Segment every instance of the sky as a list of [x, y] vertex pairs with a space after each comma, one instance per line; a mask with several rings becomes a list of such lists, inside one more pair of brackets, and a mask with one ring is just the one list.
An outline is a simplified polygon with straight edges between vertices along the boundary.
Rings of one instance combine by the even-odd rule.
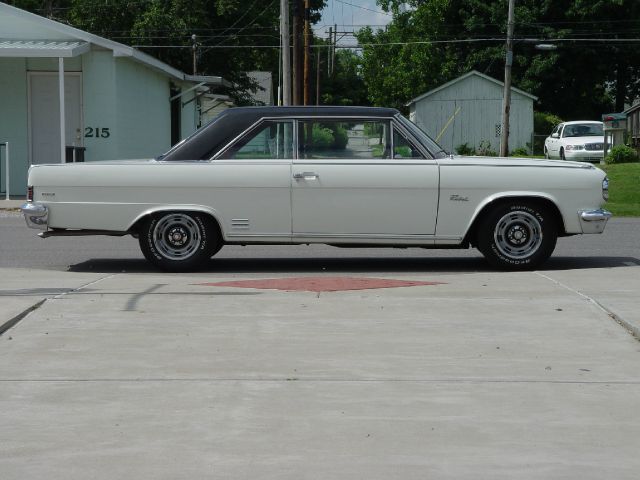
[[[328, 35], [328, 29], [336, 24], [338, 25], [338, 32], [350, 32], [357, 30], [363, 26], [370, 25], [373, 29], [382, 28], [392, 20], [391, 14], [385, 12], [376, 4], [376, 0], [326, 0], [327, 4], [323, 11], [321, 20], [314, 28], [316, 35], [326, 38]], [[345, 35], [339, 34], [339, 44], [356, 44], [355, 39], [350, 35]]]

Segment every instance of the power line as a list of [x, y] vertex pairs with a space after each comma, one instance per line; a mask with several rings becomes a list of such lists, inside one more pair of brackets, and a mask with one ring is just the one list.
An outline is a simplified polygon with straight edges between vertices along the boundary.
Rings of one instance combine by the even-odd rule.
[[387, 12], [372, 9], [355, 4], [342, 0], [334, 0], [342, 4], [344, 4], [364, 10], [380, 14], [383, 14], [389, 16], [393, 16], [393, 15]]
[[[438, 44], [458, 44], [471, 43], [494, 42], [504, 42], [504, 38], [491, 38], [434, 40], [399, 42], [362, 43], [354, 45], [336, 45], [335, 48], [350, 49], [361, 49], [366, 47], [389, 46], [423, 45]], [[581, 42], [606, 43], [640, 43], [640, 38], [626, 38], [622, 39], [606, 38], [569, 38], [553, 39], [517, 38], [513, 41], [519, 42], [536, 43], [561, 43]], [[208, 47], [206, 49], [220, 48], [240, 49], [249, 48], [280, 48], [280, 45], [216, 45]], [[134, 48], [192, 48], [188, 45], [133, 45]], [[313, 48], [329, 48], [333, 45], [325, 44], [316, 44], [311, 46]]]

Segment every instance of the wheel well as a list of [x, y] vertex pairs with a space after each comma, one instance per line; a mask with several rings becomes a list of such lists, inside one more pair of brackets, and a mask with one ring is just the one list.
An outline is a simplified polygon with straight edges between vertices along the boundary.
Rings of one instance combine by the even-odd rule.
[[222, 231], [220, 225], [218, 221], [214, 216], [207, 212], [198, 210], [183, 210], [175, 209], [177, 210], [170, 209], [172, 210], [164, 210], [152, 212], [142, 216], [129, 228], [129, 232], [133, 234], [139, 234], [140, 227], [145, 221], [154, 215], [172, 212], [175, 213], [179, 212], [182, 213], [198, 213], [203, 215], [209, 219], [217, 230], [220, 240], [223, 241]]
[[483, 207], [481, 211], [477, 214], [462, 243], [477, 246], [477, 232], [479, 225], [489, 212], [496, 207], [502, 205], [520, 201], [541, 206], [546, 209], [552, 214], [557, 226], [558, 236], [562, 236], [566, 234], [562, 216], [558, 208], [554, 202], [548, 199], [541, 197], [507, 197], [494, 200]]

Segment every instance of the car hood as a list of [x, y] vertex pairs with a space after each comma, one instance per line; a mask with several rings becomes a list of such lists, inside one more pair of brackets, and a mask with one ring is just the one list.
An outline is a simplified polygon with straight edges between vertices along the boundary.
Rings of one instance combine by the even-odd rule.
[[566, 137], [562, 139], [566, 144], [577, 145], [581, 145], [589, 143], [604, 143], [604, 136], [584, 136], [582, 137]]

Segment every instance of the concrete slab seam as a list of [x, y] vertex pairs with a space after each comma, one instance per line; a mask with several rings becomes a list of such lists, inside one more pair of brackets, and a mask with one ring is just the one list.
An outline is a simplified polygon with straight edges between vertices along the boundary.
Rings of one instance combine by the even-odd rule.
[[7, 331], [19, 323], [23, 319], [31, 313], [39, 308], [45, 303], [47, 299], [45, 298], [25, 310], [19, 314], [15, 316], [0, 326], [0, 337]]
[[62, 298], [66, 295], [71, 294], [78, 292], [83, 289], [92, 285], [94, 285], [104, 280], [106, 280], [114, 277], [118, 274], [112, 274], [90, 282], [79, 287], [68, 290], [70, 291], [64, 292], [53, 297], [51, 298], [55, 300]]
[[539, 272], [534, 272], [535, 274], [544, 278], [576, 294], [585, 299], [600, 309], [617, 323], [621, 326], [637, 340], [640, 341], [640, 329], [603, 305], [593, 298], [558, 281], [550, 277]]

